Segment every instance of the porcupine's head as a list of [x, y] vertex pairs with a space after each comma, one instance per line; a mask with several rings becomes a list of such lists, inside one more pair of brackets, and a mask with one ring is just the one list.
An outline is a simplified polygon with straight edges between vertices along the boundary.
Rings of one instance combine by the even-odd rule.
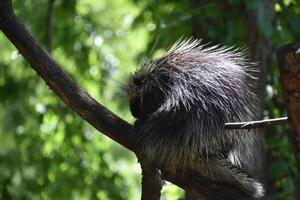
[[168, 68], [167, 63], [162, 63], [164, 62], [163, 58], [144, 65], [141, 70], [136, 72], [130, 79], [128, 90], [127, 90], [130, 102], [130, 109], [133, 116], [137, 118], [146, 118], [154, 113], [158, 111], [159, 108], [163, 105], [166, 100], [168, 91], [170, 88], [171, 83], [167, 68]]
[[200, 40], [188, 40], [186, 41], [177, 41], [163, 57], [143, 65], [142, 68], [131, 77], [128, 89], [128, 93], [131, 111], [134, 117], [139, 118], [147, 118], [151, 116], [159, 115], [160, 113], [173, 111], [188, 112], [193, 111], [202, 113], [214, 110], [219, 113], [223, 113], [218, 122], [222, 123], [231, 119], [223, 118], [232, 110], [241, 108], [244, 110], [236, 110], [236, 117], [245, 112], [244, 105], [249, 105], [249, 109], [252, 103], [249, 95], [253, 95], [248, 91], [248, 85], [244, 84], [251, 78], [246, 67], [250, 65], [241, 53], [236, 49], [216, 46], [210, 47], [200, 44]]

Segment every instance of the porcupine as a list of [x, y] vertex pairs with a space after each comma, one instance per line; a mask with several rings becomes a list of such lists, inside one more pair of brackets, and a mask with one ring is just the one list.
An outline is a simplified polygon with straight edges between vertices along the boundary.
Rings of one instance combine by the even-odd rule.
[[259, 199], [263, 197], [264, 191], [262, 184], [249, 176], [247, 165], [254, 161], [255, 151], [260, 143], [258, 133], [253, 130], [224, 130], [224, 123], [229, 122], [252, 121], [257, 112], [255, 107], [256, 98], [251, 85], [256, 79], [252, 72], [256, 65], [246, 58], [245, 51], [229, 47], [216, 46], [208, 47], [199, 40], [190, 39], [177, 41], [163, 57], [144, 64], [130, 79], [128, 86], [128, 94], [132, 115], [137, 118], [134, 126], [138, 134], [140, 149], [147, 158], [159, 166], [179, 173], [194, 172], [207, 179], [217, 183], [229, 184], [243, 192], [248, 198]]

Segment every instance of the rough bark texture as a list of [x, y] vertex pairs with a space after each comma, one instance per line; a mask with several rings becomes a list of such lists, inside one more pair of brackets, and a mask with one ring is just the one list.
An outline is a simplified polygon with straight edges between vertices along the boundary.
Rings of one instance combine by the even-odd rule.
[[286, 108], [287, 108], [290, 125], [293, 131], [293, 136], [292, 136], [295, 149], [295, 155], [297, 164], [299, 170], [300, 168], [300, 110], [300, 43], [296, 44], [290, 44], [282, 47], [277, 51], [277, 55], [278, 61], [280, 68], [280, 74], [281, 82], [285, 98]]

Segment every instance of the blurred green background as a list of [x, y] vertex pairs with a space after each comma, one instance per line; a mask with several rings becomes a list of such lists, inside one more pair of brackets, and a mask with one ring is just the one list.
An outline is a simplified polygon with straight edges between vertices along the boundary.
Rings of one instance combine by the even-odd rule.
[[[125, 88], [128, 76], [136, 70], [145, 59], [160, 55], [173, 43], [181, 37], [189, 37], [202, 38], [206, 42], [226, 44], [244, 47], [249, 47], [249, 54], [252, 59], [259, 62], [261, 70], [258, 92], [261, 99], [260, 113], [261, 119], [286, 116], [280, 84], [275, 52], [278, 47], [286, 43], [300, 41], [300, 2], [295, 0], [228, 0], [220, 1], [198, 0], [26, 0], [12, 0], [17, 15], [36, 38], [76, 81], [95, 98], [104, 105], [128, 121], [133, 122], [126, 100]], [[0, 199], [75, 199], [98, 199], [103, 200], [140, 199], [140, 168], [133, 154], [96, 131], [75, 114], [55, 96], [4, 36], [0, 33]], [[290, 132], [286, 126], [265, 129], [266, 146], [265, 160], [262, 172], [268, 189], [268, 199], [294, 200], [300, 198], [299, 179], [292, 148], [289, 142]], [[168, 184], [164, 187], [162, 199], [184, 199], [184, 192], [173, 185]]]

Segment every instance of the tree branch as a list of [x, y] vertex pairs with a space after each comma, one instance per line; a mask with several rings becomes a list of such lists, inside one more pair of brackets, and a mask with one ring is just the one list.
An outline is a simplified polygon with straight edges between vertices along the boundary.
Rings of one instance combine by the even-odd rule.
[[253, 121], [245, 122], [241, 122], [225, 123], [224, 128], [227, 129], [245, 129], [262, 128], [267, 127], [275, 125], [280, 125], [289, 123], [288, 122], [288, 118], [286, 117], [281, 117], [283, 118], [278, 118], [265, 120]]
[[282, 47], [278, 49], [277, 53], [277, 57], [280, 68], [280, 74], [281, 82], [285, 98], [285, 102], [288, 114], [290, 125], [293, 130], [293, 141], [295, 149], [295, 154], [296, 160], [298, 167], [299, 172], [300, 170], [300, 112], [300, 43], [296, 44], [290, 44]]
[[160, 177], [160, 173], [153, 163], [151, 163], [145, 159], [142, 155], [138, 155], [138, 159], [141, 165], [142, 171], [142, 192], [141, 199], [144, 200], [159, 200], [160, 198], [162, 186], [162, 181]]

